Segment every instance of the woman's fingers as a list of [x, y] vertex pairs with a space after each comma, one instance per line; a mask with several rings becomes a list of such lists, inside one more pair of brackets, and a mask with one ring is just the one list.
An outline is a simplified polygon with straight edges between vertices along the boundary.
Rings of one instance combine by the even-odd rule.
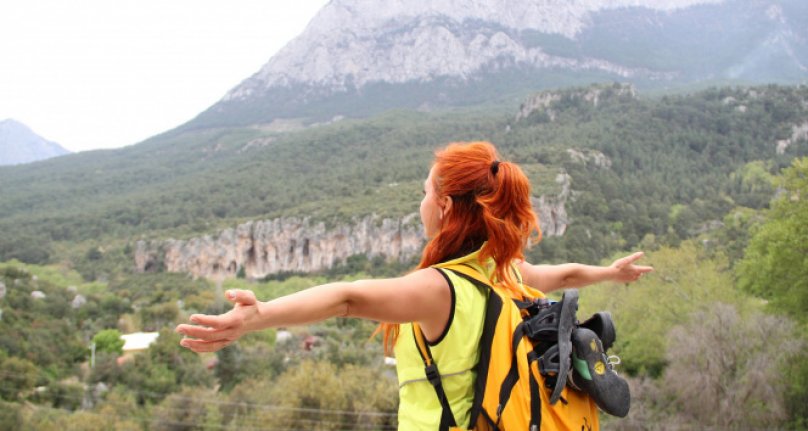
[[249, 290], [228, 290], [225, 294], [227, 299], [235, 304], [248, 305], [254, 305], [257, 301], [255, 296], [253, 292]]
[[645, 274], [654, 270], [652, 267], [644, 266], [633, 266], [629, 269], [631, 270], [629, 277], [631, 281], [635, 281], [641, 278]]
[[193, 325], [181, 324], [176, 328], [176, 332], [192, 338], [211, 341], [228, 339], [232, 339], [233, 331], [224, 329], [218, 329]]
[[214, 352], [219, 350], [229, 345], [230, 341], [226, 340], [212, 341], [199, 340], [187, 339], [183, 339], [180, 343], [180, 345], [193, 351], [198, 353], [209, 352]]
[[236, 322], [236, 317], [231, 313], [226, 313], [221, 315], [213, 315], [193, 314], [189, 319], [192, 323], [218, 329], [221, 329], [233, 326]]
[[636, 275], [635, 279], [644, 274], [654, 270], [651, 266], [646, 266], [634, 265], [635, 262], [644, 256], [644, 252], [637, 252], [619, 259], [612, 265], [623, 272], [628, 272]]
[[622, 258], [618, 260], [618, 267], [624, 267], [632, 264], [636, 261], [644, 256], [644, 252], [637, 252], [633, 254]]
[[635, 266], [635, 269], [641, 274], [643, 274], [654, 271], [654, 268], [649, 266]]

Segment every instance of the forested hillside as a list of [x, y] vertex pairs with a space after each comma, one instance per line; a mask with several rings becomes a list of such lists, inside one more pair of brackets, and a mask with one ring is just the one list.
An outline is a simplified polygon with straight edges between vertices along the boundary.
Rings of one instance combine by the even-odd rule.
[[[265, 219], [285, 215], [304, 216], [333, 223], [372, 213], [397, 217], [416, 211], [421, 185], [434, 149], [450, 141], [484, 139], [496, 143], [506, 157], [521, 163], [532, 176], [536, 196], [556, 190], [555, 175], [567, 171], [574, 195], [568, 211], [572, 220], [568, 234], [537, 251], [542, 259], [596, 261], [616, 250], [634, 247], [648, 234], [672, 243], [706, 227], [736, 205], [764, 208], [773, 191], [766, 181], [796, 155], [808, 153], [804, 127], [808, 120], [808, 90], [804, 87], [764, 87], [752, 89], [714, 89], [687, 96], [644, 98], [623, 93], [618, 85], [562, 91], [545, 95], [554, 101], [518, 119], [515, 111], [469, 111], [435, 114], [395, 111], [367, 120], [345, 121], [296, 132], [279, 133], [250, 129], [230, 129], [167, 133], [139, 145], [116, 151], [91, 152], [20, 168], [0, 168], [0, 228], [5, 233], [0, 242], [0, 261], [15, 258], [38, 263], [68, 260], [80, 267], [79, 256], [126, 261], [137, 238], [187, 237], [208, 233], [247, 219]], [[587, 157], [605, 156], [605, 166], [586, 161]]]
[[[218, 312], [226, 309], [220, 297], [224, 288], [249, 288], [264, 300], [344, 276], [338, 270], [326, 276], [292, 277], [280, 281], [250, 282], [235, 278], [220, 285], [175, 274], [134, 274], [112, 283], [85, 283], [80, 275], [59, 266], [40, 266], [11, 262], [0, 266], [0, 372], [4, 377], [0, 399], [0, 428], [48, 430], [163, 429], [395, 429], [396, 386], [392, 368], [383, 365], [379, 339], [370, 339], [373, 323], [338, 319], [314, 326], [253, 334], [219, 353], [198, 356], [178, 347], [179, 337], [169, 329], [195, 312]], [[630, 381], [634, 398], [628, 419], [604, 418], [604, 429], [804, 429], [808, 415], [808, 348], [805, 317], [807, 266], [803, 264], [808, 234], [805, 230], [808, 158], [801, 158], [774, 180], [784, 190], [773, 202], [771, 210], [734, 209], [724, 217], [724, 226], [672, 247], [646, 243], [646, 262], [656, 270], [632, 286], [611, 284], [589, 287], [582, 292], [579, 319], [597, 310], [611, 310], [617, 324], [618, 340], [611, 353], [623, 358], [618, 370]], [[160, 330], [158, 341], [145, 352], [121, 360], [117, 333]], [[369, 263], [353, 262], [350, 279], [366, 277], [379, 268]], [[94, 365], [88, 345], [97, 343]]]
[[[433, 149], [450, 141], [484, 139], [496, 143], [506, 158], [519, 162], [532, 177], [535, 196], [557, 192], [556, 175], [570, 175], [569, 227], [563, 236], [548, 238], [527, 252], [533, 261], [605, 263], [626, 252], [643, 249], [655, 271], [632, 286], [605, 284], [582, 291], [580, 319], [597, 310], [611, 310], [619, 330], [614, 352], [624, 361], [618, 370], [630, 378], [635, 404], [625, 420], [604, 419], [606, 429], [779, 428], [803, 429], [808, 426], [807, 263], [808, 87], [717, 88], [694, 94], [646, 98], [618, 84], [544, 93], [527, 98], [521, 109], [427, 113], [395, 111], [366, 120], [348, 120], [297, 131], [277, 132], [257, 128], [170, 132], [126, 149], [78, 154], [21, 167], [0, 167], [0, 272], [0, 429], [158, 429], [266, 429], [270, 423], [286, 429], [394, 429], [397, 400], [394, 371], [383, 364], [379, 339], [370, 339], [374, 323], [339, 319], [309, 327], [255, 334], [218, 353], [199, 356], [180, 349], [173, 327], [193, 313], [223, 311], [222, 290], [247, 287], [264, 300], [330, 280], [401, 274], [407, 266], [356, 256], [321, 274], [278, 274], [265, 280], [229, 279], [218, 282], [162, 272], [133, 272], [134, 241], [208, 234], [243, 221], [290, 215], [306, 216], [332, 224], [374, 212], [396, 218], [416, 211]], [[144, 352], [122, 359], [117, 333], [159, 331], [159, 340]], [[89, 345], [96, 344], [94, 363]]]

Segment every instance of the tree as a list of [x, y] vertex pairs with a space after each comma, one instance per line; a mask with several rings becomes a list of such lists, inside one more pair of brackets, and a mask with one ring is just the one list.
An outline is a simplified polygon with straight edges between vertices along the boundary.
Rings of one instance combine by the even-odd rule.
[[768, 300], [771, 307], [784, 312], [804, 323], [808, 321], [805, 311], [808, 307], [808, 158], [794, 159], [791, 166], [783, 171], [781, 182], [782, 191], [773, 202], [767, 221], [755, 232], [746, 249], [744, 258], [738, 266], [739, 284], [742, 288]]
[[[805, 340], [808, 321], [805, 311], [808, 307], [808, 158], [795, 159], [790, 167], [784, 170], [780, 180], [781, 192], [774, 200], [767, 219], [753, 235], [738, 268], [739, 285], [746, 290], [767, 299], [770, 308], [787, 314], [803, 324], [800, 338]], [[805, 427], [808, 421], [808, 354], [804, 348], [798, 359], [787, 364], [788, 379], [786, 391], [786, 406], [794, 426]]]
[[151, 330], [158, 330], [165, 327], [170, 326], [175, 322], [179, 314], [179, 310], [177, 304], [174, 302], [168, 302], [164, 303], [160, 303], [145, 307], [138, 312], [144, 329]]
[[215, 390], [185, 387], [180, 391], [170, 395], [159, 404], [153, 408], [151, 425], [155, 431], [170, 431], [204, 429], [222, 429], [221, 416], [218, 409], [221, 401], [217, 399]]
[[15, 357], [11, 357], [0, 363], [0, 375], [3, 378], [3, 382], [0, 386], [0, 398], [11, 401], [16, 401], [24, 397], [25, 392], [29, 391], [34, 388], [39, 376], [39, 371], [35, 365], [27, 360]]
[[803, 340], [793, 337], [794, 323], [787, 318], [754, 312], [742, 317], [732, 305], [712, 302], [709, 311], [696, 311], [688, 324], [676, 326], [669, 334], [667, 357], [670, 364], [666, 370], [663, 382], [664, 391], [671, 393], [675, 403], [680, 405], [679, 411], [689, 418], [695, 427], [715, 427], [719, 429], [746, 428], [772, 429], [781, 427], [787, 419], [784, 393], [785, 385], [781, 377], [783, 372], [782, 365], [795, 361], [795, 355], [805, 347]]
[[221, 390], [225, 392], [229, 391], [245, 377], [241, 372], [243, 361], [241, 350], [237, 345], [232, 345], [216, 352], [217, 362], [214, 371], [215, 375], [219, 382]]
[[122, 349], [125, 343], [123, 339], [121, 339], [121, 333], [115, 329], [105, 329], [95, 335], [92, 340], [96, 347], [96, 352], [106, 352], [118, 354], [122, 354]]
[[0, 429], [7, 430], [20, 429], [22, 425], [23, 421], [20, 411], [20, 405], [15, 403], [7, 403], [3, 401], [0, 401]]

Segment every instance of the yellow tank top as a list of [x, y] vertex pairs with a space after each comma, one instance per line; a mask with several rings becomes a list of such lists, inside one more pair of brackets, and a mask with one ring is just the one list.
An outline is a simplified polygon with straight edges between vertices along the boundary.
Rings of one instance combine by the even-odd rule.
[[[447, 326], [442, 335], [429, 346], [442, 378], [442, 383], [458, 426], [464, 427], [469, 424], [474, 393], [475, 367], [479, 358], [479, 341], [482, 333], [488, 290], [480, 288], [449, 271], [441, 270], [452, 291], [452, 309]], [[400, 324], [399, 335], [394, 349], [396, 361], [400, 400], [398, 416], [399, 430], [426, 430], [433, 431], [438, 429], [442, 410], [434, 389], [425, 376], [424, 365], [414, 339], [412, 323]], [[445, 263], [446, 265], [461, 263], [472, 266], [489, 277], [494, 268], [493, 259], [481, 266], [478, 260], [479, 251]]]

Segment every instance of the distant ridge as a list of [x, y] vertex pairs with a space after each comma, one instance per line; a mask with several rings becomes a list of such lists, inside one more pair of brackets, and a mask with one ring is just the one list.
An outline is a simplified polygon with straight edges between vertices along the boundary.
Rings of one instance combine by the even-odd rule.
[[369, 0], [333, 0], [323, 7], [306, 28], [251, 77], [242, 82], [187, 126], [200, 128], [271, 124], [274, 120], [298, 119], [308, 124], [346, 117], [362, 117], [396, 108], [424, 110], [502, 101], [511, 105], [530, 92], [601, 82], [628, 82], [641, 89], [690, 89], [714, 85], [808, 84], [808, 2], [801, 0], [575, 0], [560, 2], [552, 0], [394, 0], [380, 3]]
[[70, 152], [56, 143], [45, 139], [38, 135], [25, 125], [12, 119], [0, 120], [0, 165], [12, 165], [28, 163], [46, 159], [70, 153]]

